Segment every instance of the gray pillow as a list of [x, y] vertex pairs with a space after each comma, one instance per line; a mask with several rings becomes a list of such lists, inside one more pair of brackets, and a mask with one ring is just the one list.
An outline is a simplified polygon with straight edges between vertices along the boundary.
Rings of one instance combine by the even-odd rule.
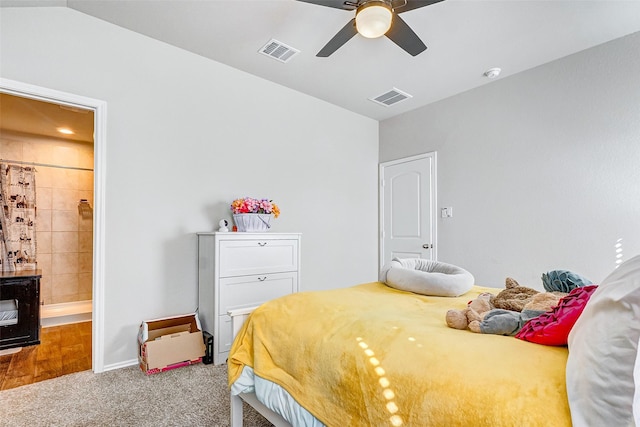
[[467, 292], [473, 287], [474, 279], [472, 274], [458, 266], [441, 262], [417, 258], [411, 258], [405, 259], [395, 258], [380, 270], [379, 281], [384, 283], [393, 288], [425, 295], [438, 296], [459, 296]]
[[569, 293], [574, 289], [580, 287], [591, 285], [592, 282], [576, 273], [566, 270], [555, 270], [543, 273], [541, 278], [543, 283], [544, 289], [548, 292], [554, 292], [556, 291], [565, 293]]

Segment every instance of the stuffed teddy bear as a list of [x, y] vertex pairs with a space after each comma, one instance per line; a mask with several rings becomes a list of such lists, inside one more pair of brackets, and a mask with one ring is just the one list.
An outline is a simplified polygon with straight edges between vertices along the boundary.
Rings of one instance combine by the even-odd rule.
[[467, 328], [470, 322], [482, 320], [486, 313], [495, 308], [492, 301], [495, 296], [490, 293], [481, 293], [477, 298], [469, 302], [464, 310], [455, 309], [451, 309], [447, 311], [445, 318], [447, 325], [452, 328], [463, 330]]
[[531, 297], [529, 301], [523, 307], [522, 311], [516, 311], [496, 308], [487, 312], [481, 320], [477, 321], [470, 321], [468, 327], [473, 332], [486, 334], [509, 335], [515, 335], [520, 331], [526, 322], [546, 312], [551, 310], [559, 304], [561, 296], [555, 293], [539, 292]]
[[529, 310], [542, 311], [544, 312], [549, 311], [558, 305], [561, 298], [568, 295], [567, 293], [559, 292], [540, 292], [540, 293], [533, 295], [529, 301], [523, 306], [523, 310]]
[[505, 289], [498, 293], [495, 297], [493, 303], [496, 308], [513, 311], [521, 312], [526, 304], [530, 301], [532, 297], [541, 292], [534, 289], [522, 286], [521, 287], [515, 279], [507, 277], [505, 281]]

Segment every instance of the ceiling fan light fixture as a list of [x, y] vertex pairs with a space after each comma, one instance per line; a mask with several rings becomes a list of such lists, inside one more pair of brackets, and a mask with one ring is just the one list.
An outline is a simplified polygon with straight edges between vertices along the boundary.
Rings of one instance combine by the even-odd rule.
[[355, 20], [358, 33], [367, 38], [375, 38], [380, 37], [383, 35], [390, 29], [392, 21], [392, 11], [390, 6], [384, 1], [370, 1], [358, 7]]

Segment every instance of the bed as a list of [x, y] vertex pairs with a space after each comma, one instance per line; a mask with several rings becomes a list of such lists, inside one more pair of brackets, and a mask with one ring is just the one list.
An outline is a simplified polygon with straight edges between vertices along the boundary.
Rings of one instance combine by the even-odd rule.
[[[600, 311], [613, 310], [606, 323], [635, 325], [607, 331], [590, 323], [594, 314], [582, 315], [576, 324], [588, 338], [574, 337], [576, 347], [593, 345], [588, 340], [596, 339], [609, 353], [609, 366], [601, 366], [598, 360], [579, 360], [580, 354], [573, 355], [572, 375], [567, 374], [569, 354], [567, 346], [545, 346], [508, 336], [479, 334], [447, 327], [444, 320], [447, 309], [465, 307], [468, 301], [485, 292], [497, 293], [501, 290], [476, 286], [460, 297], [435, 297], [397, 290], [377, 281], [340, 289], [297, 293], [268, 302], [253, 310], [242, 310], [231, 313], [236, 335], [228, 361], [228, 369], [232, 403], [232, 426], [242, 426], [242, 400], [247, 401], [275, 425], [312, 426], [528, 426], [549, 425], [558, 426], [607, 425], [636, 425], [638, 421], [634, 376], [640, 376], [636, 355], [640, 330], [636, 300], [640, 300], [640, 256], [632, 264], [633, 276], [611, 281], [612, 286], [627, 283], [624, 293], [619, 285]], [[613, 383], [590, 385], [588, 371], [600, 379], [607, 376], [606, 369], [616, 369], [614, 394], [623, 395], [622, 400], [606, 402]], [[622, 340], [629, 353], [623, 363], [614, 356]], [[621, 291], [635, 302], [611, 308], [613, 298], [620, 302]], [[620, 385], [617, 378], [626, 372], [631, 389]], [[612, 418], [611, 404], [620, 410], [620, 418]], [[591, 299], [600, 300], [597, 289]], [[613, 275], [625, 273], [623, 268]]]

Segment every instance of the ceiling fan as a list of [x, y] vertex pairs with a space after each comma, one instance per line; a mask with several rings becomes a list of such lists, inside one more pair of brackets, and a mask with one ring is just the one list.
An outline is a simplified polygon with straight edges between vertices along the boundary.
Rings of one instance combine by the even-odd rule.
[[317, 57], [328, 57], [358, 33], [368, 38], [375, 38], [384, 35], [411, 55], [415, 56], [426, 50], [426, 46], [402, 18], [398, 14], [436, 3], [444, 0], [358, 0], [354, 1], [336, 0], [297, 0], [302, 2], [351, 11], [356, 10], [355, 16], [317, 53]]

